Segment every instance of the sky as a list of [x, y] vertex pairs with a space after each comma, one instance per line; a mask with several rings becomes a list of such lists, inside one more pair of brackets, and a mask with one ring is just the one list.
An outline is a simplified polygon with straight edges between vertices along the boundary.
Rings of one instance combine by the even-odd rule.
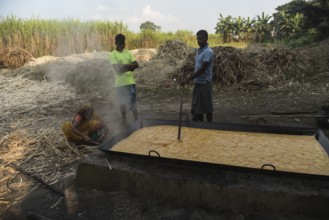
[[32, 18], [47, 19], [78, 19], [81, 21], [120, 21], [127, 25], [129, 30], [135, 32], [139, 32], [141, 24], [147, 21], [153, 22], [156, 25], [161, 27], [161, 31], [166, 32], [174, 32], [178, 30], [188, 30], [196, 33], [199, 29], [204, 29], [211, 33], [215, 33], [215, 27], [221, 14], [225, 17], [229, 15], [236, 17], [240, 16], [246, 18], [248, 17], [253, 18], [259, 15], [263, 12], [267, 15], [271, 15], [276, 12], [275, 8], [292, 0], [0, 0], [0, 17], [5, 17], [12, 14], [19, 18], [26, 19]]

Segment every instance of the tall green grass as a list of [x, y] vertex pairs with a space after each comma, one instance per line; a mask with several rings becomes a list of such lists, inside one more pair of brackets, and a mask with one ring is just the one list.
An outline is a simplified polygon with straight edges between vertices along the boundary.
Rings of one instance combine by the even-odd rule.
[[34, 57], [37, 57], [45, 55], [54, 55], [61, 56], [76, 53], [82, 53], [91, 50], [107, 50], [114, 47], [114, 36], [118, 33], [124, 33], [128, 32], [128, 27], [120, 22], [110, 22], [106, 21], [102, 22], [81, 22], [75, 19], [57, 20], [47, 20], [35, 18], [29, 19], [24, 19], [18, 18], [13, 15], [0, 19], [0, 42], [3, 47], [21, 47], [28, 50]]
[[[193, 47], [198, 47], [196, 40], [195, 33], [187, 30], [182, 30], [175, 32], [157, 32], [146, 30], [136, 33], [129, 31], [128, 26], [121, 22], [103, 21], [88, 21], [82, 22], [76, 19], [54, 20], [48, 20], [36, 18], [26, 19], [19, 18], [14, 15], [0, 18], [0, 47], [21, 47], [29, 51], [34, 57], [38, 57], [46, 55], [59, 56], [63, 56], [71, 54], [88, 52], [93, 51], [110, 51], [115, 48], [114, 41], [115, 36], [119, 33], [126, 35], [126, 45], [128, 49], [147, 48], [157, 48], [167, 40], [180, 40]], [[209, 44], [212, 46], [218, 46], [222, 44], [219, 35], [209, 35]]]

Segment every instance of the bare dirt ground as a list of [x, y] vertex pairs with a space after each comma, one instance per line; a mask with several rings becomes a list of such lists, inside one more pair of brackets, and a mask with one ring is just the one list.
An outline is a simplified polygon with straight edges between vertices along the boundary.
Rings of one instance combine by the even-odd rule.
[[[90, 102], [105, 120], [111, 131], [108, 138], [114, 137], [122, 128], [119, 126], [120, 116], [114, 100], [113, 81], [113, 74], [106, 58], [107, 52], [80, 54], [62, 58], [52, 57], [44, 57], [37, 59], [21, 68], [13, 70], [0, 69], [0, 100], [1, 104], [0, 117], [0, 184], [0, 219], [7, 219], [265, 219], [294, 219], [290, 216], [246, 216], [242, 213], [218, 213], [214, 210], [194, 209], [187, 207], [176, 207], [156, 201], [142, 201], [122, 192], [106, 193], [75, 188], [74, 179], [78, 162], [97, 148], [85, 146], [78, 147], [68, 144], [61, 132], [61, 123], [66, 120], [71, 120], [81, 103]], [[329, 40], [319, 44], [293, 50], [307, 58], [312, 68], [309, 74], [296, 73], [299, 77], [287, 77], [279, 80], [273, 75], [264, 74], [249, 75], [246, 80], [231, 86], [214, 84], [214, 122], [253, 124], [257, 123], [257, 118], [246, 118], [241, 116], [263, 115], [289, 113], [316, 114], [322, 111], [320, 108], [329, 104]], [[138, 91], [138, 106], [140, 117], [160, 119], [178, 119], [181, 89], [174, 80], [184, 63], [184, 59], [173, 56], [156, 57], [156, 50], [145, 50], [133, 51], [141, 66], [136, 72]], [[319, 123], [312, 117], [300, 117], [296, 115], [291, 117], [265, 117], [267, 124], [272, 125], [311, 127], [317, 127]], [[255, 62], [255, 57], [273, 49], [258, 45], [244, 49], [241, 53], [251, 62]], [[183, 90], [183, 111], [189, 113], [191, 99], [192, 85], [186, 85]], [[262, 69], [257, 64], [251, 72], [261, 73]], [[289, 65], [300, 65], [295, 62]]]

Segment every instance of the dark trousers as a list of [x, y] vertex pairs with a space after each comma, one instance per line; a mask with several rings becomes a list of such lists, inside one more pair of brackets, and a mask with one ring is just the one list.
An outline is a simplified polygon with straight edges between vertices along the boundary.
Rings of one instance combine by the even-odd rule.
[[[194, 114], [192, 118], [193, 121], [204, 121], [204, 115], [202, 114]], [[212, 113], [206, 113], [206, 117], [208, 122], [211, 122], [212, 120]]]

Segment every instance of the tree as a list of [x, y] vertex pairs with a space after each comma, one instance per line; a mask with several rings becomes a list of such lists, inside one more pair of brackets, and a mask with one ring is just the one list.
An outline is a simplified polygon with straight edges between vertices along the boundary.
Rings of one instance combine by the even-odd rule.
[[220, 18], [218, 18], [219, 22], [217, 24], [215, 28], [215, 33], [220, 35], [222, 38], [224, 43], [228, 42], [232, 40], [232, 38], [234, 27], [234, 21], [232, 17], [231, 16], [223, 17], [222, 14], [220, 14]]
[[240, 41], [242, 37], [243, 31], [244, 31], [245, 19], [240, 16], [237, 16], [239, 17], [233, 19], [234, 24], [233, 25], [233, 37], [232, 35], [233, 40], [238, 41]]
[[256, 21], [255, 20], [256, 37], [256, 41], [258, 42], [262, 42], [268, 39], [269, 39], [271, 31], [271, 27], [269, 23], [272, 16], [266, 15], [265, 15], [263, 11], [261, 16], [258, 15]]
[[277, 23], [278, 35], [279, 38], [286, 38], [295, 36], [299, 34], [302, 26], [303, 16], [303, 14], [299, 13], [297, 13], [294, 15], [289, 14], [284, 11], [280, 11], [279, 14]]
[[219, 19], [218, 17], [219, 23], [218, 21], [216, 28], [215, 26], [216, 34], [220, 34], [221, 38], [222, 38], [224, 43], [232, 41], [232, 40], [237, 41], [246, 41], [251, 40], [251, 35], [256, 32], [254, 23], [255, 25], [256, 20], [249, 17], [246, 19], [239, 16], [235, 18], [233, 18], [230, 16], [224, 17], [221, 13]]
[[248, 19], [244, 19], [244, 27], [242, 36], [242, 40], [245, 41], [249, 41], [251, 40], [251, 36], [252, 34], [255, 30], [254, 23], [255, 23], [255, 19], [250, 19], [250, 17], [246, 18]]
[[276, 36], [279, 38], [293, 38], [297, 39], [300, 38], [321, 39], [325, 38], [329, 36], [329, 0], [311, 0], [307, 1], [303, 0], [294, 0], [288, 3], [277, 7], [276, 9], [278, 12], [273, 14], [274, 19], [272, 24], [275, 28], [276, 32]]
[[156, 31], [160, 31], [161, 29], [161, 27], [156, 25], [152, 22], [148, 21], [145, 22], [140, 25], [140, 29], [141, 31], [146, 30]]

